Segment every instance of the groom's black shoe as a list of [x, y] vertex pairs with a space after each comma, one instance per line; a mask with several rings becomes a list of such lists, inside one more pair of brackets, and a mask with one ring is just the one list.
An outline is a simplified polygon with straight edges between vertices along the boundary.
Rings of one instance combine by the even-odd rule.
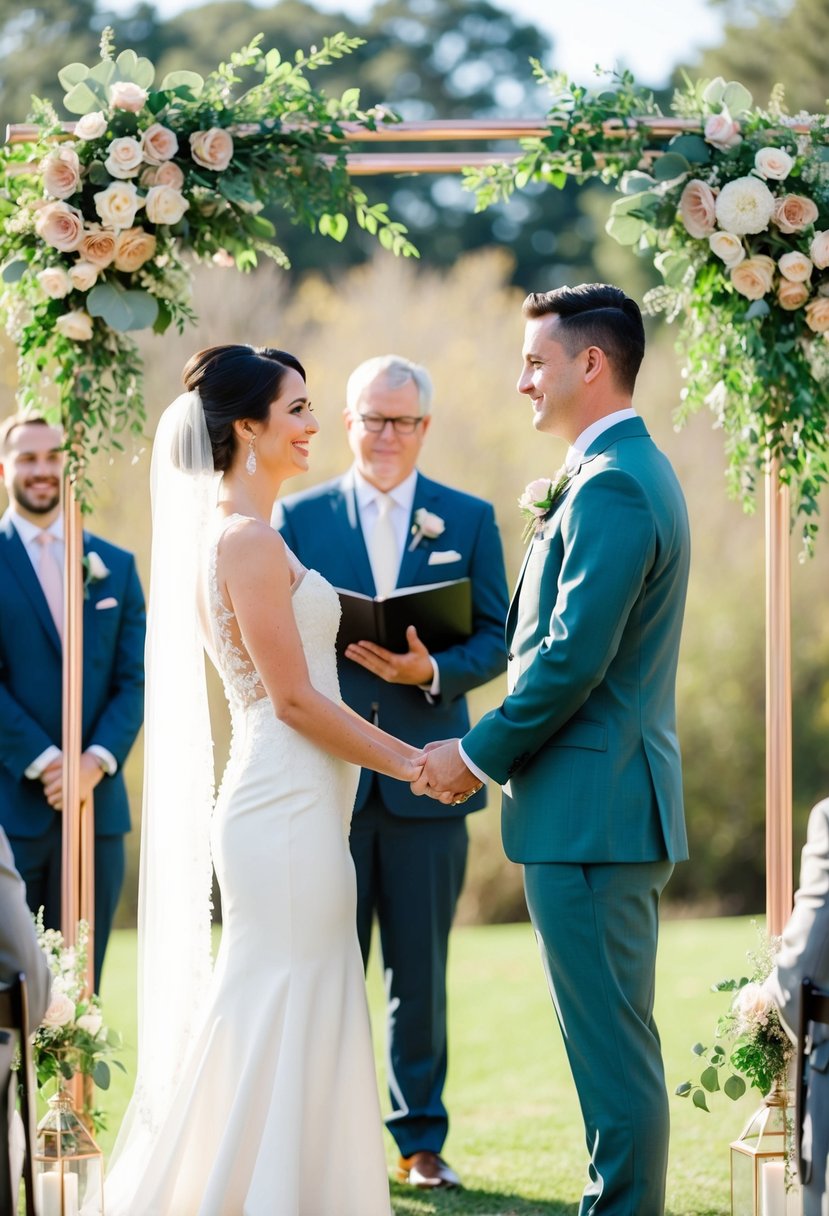
[[455, 1188], [461, 1186], [459, 1177], [438, 1154], [430, 1151], [419, 1151], [408, 1157], [400, 1157], [397, 1169], [397, 1177], [399, 1181], [406, 1182], [421, 1189], [444, 1188]]

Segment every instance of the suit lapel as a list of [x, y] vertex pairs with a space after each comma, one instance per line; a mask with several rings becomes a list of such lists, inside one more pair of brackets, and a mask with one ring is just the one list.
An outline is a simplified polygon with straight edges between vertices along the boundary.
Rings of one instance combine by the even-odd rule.
[[353, 473], [348, 473], [341, 479], [332, 496], [335, 527], [341, 542], [340, 551], [354, 572], [355, 580], [344, 579], [342, 584], [368, 595], [376, 594], [373, 576], [357, 507], [355, 483]]
[[8, 514], [0, 522], [0, 552], [5, 558], [8, 568], [31, 603], [37, 617], [58, 654], [62, 651], [61, 641], [38, 579], [24, 546]]
[[408, 587], [420, 585], [425, 581], [428, 567], [428, 558], [431, 545], [423, 538], [413, 550], [411, 546], [413, 538], [414, 516], [419, 509], [424, 508], [436, 514], [441, 514], [436, 509], [442, 499], [436, 484], [418, 473], [412, 507], [412, 512], [406, 534], [406, 539], [397, 581], [397, 587]]

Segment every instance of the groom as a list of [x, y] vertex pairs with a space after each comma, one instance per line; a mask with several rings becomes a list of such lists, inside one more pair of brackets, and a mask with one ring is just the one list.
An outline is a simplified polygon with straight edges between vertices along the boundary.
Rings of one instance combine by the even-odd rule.
[[580, 1100], [591, 1162], [579, 1216], [663, 1216], [669, 1117], [659, 1039], [653, 1016], [659, 897], [676, 862], [687, 857], [674, 700], [676, 671], [689, 565], [689, 531], [683, 495], [673, 471], [630, 404], [644, 349], [644, 332], [638, 306], [616, 287], [587, 285], [530, 295], [523, 304], [526, 323], [520, 391], [531, 399], [535, 429], [570, 441], [565, 470], [552, 478], [549, 508], [538, 519], [507, 618], [508, 696], [461, 739], [435, 745], [415, 791], [451, 800], [486, 776], [503, 785], [502, 832], [507, 856], [523, 864], [527, 902]]

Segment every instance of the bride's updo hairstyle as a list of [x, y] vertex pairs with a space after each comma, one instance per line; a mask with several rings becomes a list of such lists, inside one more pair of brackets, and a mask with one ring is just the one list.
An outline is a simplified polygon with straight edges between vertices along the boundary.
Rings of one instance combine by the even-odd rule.
[[242, 418], [265, 422], [268, 417], [271, 403], [279, 396], [287, 370], [292, 368], [305, 380], [306, 374], [302, 364], [288, 352], [268, 347], [257, 348], [242, 344], [215, 346], [199, 351], [188, 362], [182, 375], [186, 390], [199, 394], [212, 449], [214, 466], [216, 472], [225, 472], [231, 467], [237, 442], [232, 423]]

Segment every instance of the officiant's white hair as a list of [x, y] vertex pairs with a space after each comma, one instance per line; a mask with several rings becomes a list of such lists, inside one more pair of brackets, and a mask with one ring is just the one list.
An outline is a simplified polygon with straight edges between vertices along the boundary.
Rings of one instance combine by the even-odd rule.
[[411, 380], [416, 384], [421, 415], [429, 414], [433, 392], [432, 379], [425, 367], [398, 355], [389, 354], [372, 358], [361, 363], [350, 375], [346, 388], [346, 400], [348, 409], [352, 412], [356, 411], [361, 395], [369, 385], [382, 378], [390, 389], [400, 388]]

